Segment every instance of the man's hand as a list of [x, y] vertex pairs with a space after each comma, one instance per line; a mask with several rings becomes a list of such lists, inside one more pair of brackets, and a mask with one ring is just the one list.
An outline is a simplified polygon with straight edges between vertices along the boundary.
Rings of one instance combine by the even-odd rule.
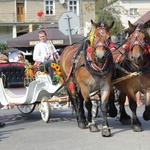
[[46, 59], [48, 60], [50, 57], [50, 55], [46, 55], [45, 58]]

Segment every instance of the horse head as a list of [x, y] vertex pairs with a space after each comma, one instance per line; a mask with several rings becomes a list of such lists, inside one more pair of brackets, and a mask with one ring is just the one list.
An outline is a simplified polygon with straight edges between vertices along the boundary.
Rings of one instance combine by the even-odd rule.
[[104, 62], [106, 59], [109, 48], [110, 40], [110, 36], [109, 29], [111, 29], [114, 23], [113, 21], [109, 26], [108, 24], [103, 22], [99, 22], [97, 23], [92, 20], [91, 19], [92, 29], [91, 27], [90, 38], [90, 45], [92, 49], [92, 54], [94, 55], [93, 57], [92, 55], [93, 59], [97, 59], [97, 62]]
[[131, 56], [129, 56], [131, 60], [136, 64], [134, 65], [144, 65], [147, 61], [150, 58], [146, 56], [150, 55], [149, 54], [150, 44], [150, 37], [148, 33], [142, 24], [133, 25], [130, 21], [128, 21], [129, 27], [128, 34], [127, 32], [128, 36], [128, 40], [129, 39], [127, 43], [128, 44], [128, 48], [130, 53], [128, 54]]

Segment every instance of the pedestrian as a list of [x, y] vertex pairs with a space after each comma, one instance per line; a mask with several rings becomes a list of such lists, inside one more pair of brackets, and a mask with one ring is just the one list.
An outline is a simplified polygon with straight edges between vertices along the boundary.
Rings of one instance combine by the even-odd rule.
[[17, 62], [22, 63], [26, 64], [24, 65], [29, 65], [30, 64], [28, 60], [26, 59], [25, 58], [24, 54], [21, 52], [18, 53], [18, 58]]
[[142, 97], [140, 92], [138, 92], [136, 93], [137, 105], [139, 106], [143, 104], [142, 101]]
[[[9, 61], [6, 53], [4, 52], [3, 52], [0, 57], [0, 63], [8, 63]], [[0, 109], [12, 109], [14, 107], [7, 105], [5, 105], [5, 106]], [[0, 127], [1, 125], [2, 124], [3, 126], [3, 123], [0, 122]]]
[[58, 82], [56, 77], [55, 79], [54, 72], [54, 68], [52, 68], [51, 64], [56, 62], [58, 59], [59, 58], [56, 50], [53, 44], [49, 41], [48, 41], [46, 32], [44, 30], [40, 30], [38, 33], [38, 36], [40, 41], [39, 43], [35, 45], [33, 53], [33, 60], [40, 65], [44, 65], [46, 70], [49, 74], [51, 78], [53, 86], [54, 84], [55, 86]]
[[6, 53], [4, 52], [3, 51], [0, 57], [0, 63], [5, 63], [9, 62], [8, 59], [8, 57]]

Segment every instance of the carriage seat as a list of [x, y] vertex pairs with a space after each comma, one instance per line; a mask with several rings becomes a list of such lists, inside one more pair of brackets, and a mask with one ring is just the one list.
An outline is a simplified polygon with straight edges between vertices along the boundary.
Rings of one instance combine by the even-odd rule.
[[5, 88], [13, 88], [24, 87], [24, 79], [25, 77], [24, 72], [25, 68], [24, 70], [24, 64], [19, 63], [15, 62], [11, 62], [9, 63], [1, 63], [0, 66], [0, 73], [3, 74], [4, 74], [3, 79], [3, 83]]

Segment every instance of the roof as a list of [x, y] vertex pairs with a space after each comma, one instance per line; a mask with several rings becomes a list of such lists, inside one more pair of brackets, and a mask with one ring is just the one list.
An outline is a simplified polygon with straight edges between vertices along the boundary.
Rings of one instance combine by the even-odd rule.
[[[42, 29], [36, 29], [38, 30], [36, 30], [28, 33], [12, 39], [7, 41], [7, 45], [10, 49], [11, 47], [18, 48], [22, 48], [35, 47], [33, 46], [39, 42], [38, 35], [38, 31]], [[69, 38], [69, 36], [64, 35], [60, 30], [59, 32], [58, 25], [48, 25], [47, 27], [43, 28], [43, 30], [45, 30], [48, 36], [48, 40], [49, 38], [55, 46], [65, 46], [70, 45]], [[82, 40], [83, 38], [84, 40], [84, 36], [77, 34], [71, 36], [72, 43], [78, 42]]]
[[150, 11], [149, 11], [146, 13], [133, 24], [139, 24], [137, 23], [141, 24], [144, 24], [148, 22], [149, 20], [150, 22]]

